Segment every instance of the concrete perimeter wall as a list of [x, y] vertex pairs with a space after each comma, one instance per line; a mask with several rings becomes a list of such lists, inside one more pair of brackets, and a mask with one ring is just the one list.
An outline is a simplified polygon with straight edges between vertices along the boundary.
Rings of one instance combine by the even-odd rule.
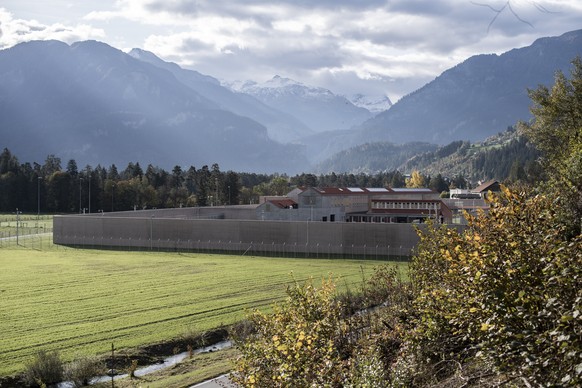
[[173, 219], [161, 218], [90, 216], [74, 215], [76, 216], [54, 216], [53, 243], [73, 246], [104, 247], [138, 250], [171, 250], [235, 252], [283, 256], [306, 255], [326, 257], [338, 256], [407, 257], [419, 241], [413, 224], [386, 224], [362, 223], [269, 221], [225, 219]]

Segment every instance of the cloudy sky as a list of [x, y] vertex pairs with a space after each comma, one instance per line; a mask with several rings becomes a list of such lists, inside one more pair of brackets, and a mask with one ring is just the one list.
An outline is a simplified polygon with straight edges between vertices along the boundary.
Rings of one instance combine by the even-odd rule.
[[276, 2], [263, 0], [50, 0], [0, 0], [0, 50], [24, 41], [44, 39], [57, 39], [70, 43], [81, 40], [93, 39], [105, 42], [124, 51], [137, 47], [153, 52], [161, 58], [218, 78], [231, 81], [250, 79], [261, 82], [279, 74], [310, 85], [322, 86], [341, 94], [362, 93], [372, 95], [386, 94], [394, 101], [422, 86], [447, 69], [475, 54], [486, 53], [500, 53], [530, 44], [539, 37], [560, 35], [566, 32], [582, 28], [582, 0], [286, 0]]

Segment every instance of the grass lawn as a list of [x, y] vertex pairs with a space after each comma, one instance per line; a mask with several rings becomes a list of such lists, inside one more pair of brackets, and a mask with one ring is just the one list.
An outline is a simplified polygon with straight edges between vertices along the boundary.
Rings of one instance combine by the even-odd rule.
[[244, 317], [245, 309], [257, 307], [265, 308], [285, 296], [285, 286], [294, 280], [303, 281], [311, 277], [317, 280], [332, 273], [339, 287], [349, 286], [355, 290], [362, 282], [362, 271], [367, 275], [381, 262], [365, 260], [289, 259], [200, 254], [127, 252], [52, 248], [48, 243], [40, 250], [14, 246], [0, 248], [0, 377], [18, 373], [39, 349], [58, 350], [66, 361], [76, 354], [99, 355], [107, 353], [113, 342], [117, 349], [130, 348], [164, 341], [197, 331], [202, 331], [233, 323]]

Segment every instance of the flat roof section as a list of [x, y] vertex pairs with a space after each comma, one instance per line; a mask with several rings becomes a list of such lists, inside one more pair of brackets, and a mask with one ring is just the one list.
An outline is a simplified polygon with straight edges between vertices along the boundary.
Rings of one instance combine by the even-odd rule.
[[434, 191], [428, 188], [392, 188], [391, 190], [394, 192], [406, 192], [425, 193], [430, 193], [434, 192]]

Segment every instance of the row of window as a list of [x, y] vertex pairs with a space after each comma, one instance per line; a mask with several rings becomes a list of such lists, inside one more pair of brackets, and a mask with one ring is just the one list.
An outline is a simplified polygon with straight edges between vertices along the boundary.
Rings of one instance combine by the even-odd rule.
[[375, 201], [371, 203], [373, 209], [417, 209], [440, 210], [441, 206], [440, 202], [393, 202]]

